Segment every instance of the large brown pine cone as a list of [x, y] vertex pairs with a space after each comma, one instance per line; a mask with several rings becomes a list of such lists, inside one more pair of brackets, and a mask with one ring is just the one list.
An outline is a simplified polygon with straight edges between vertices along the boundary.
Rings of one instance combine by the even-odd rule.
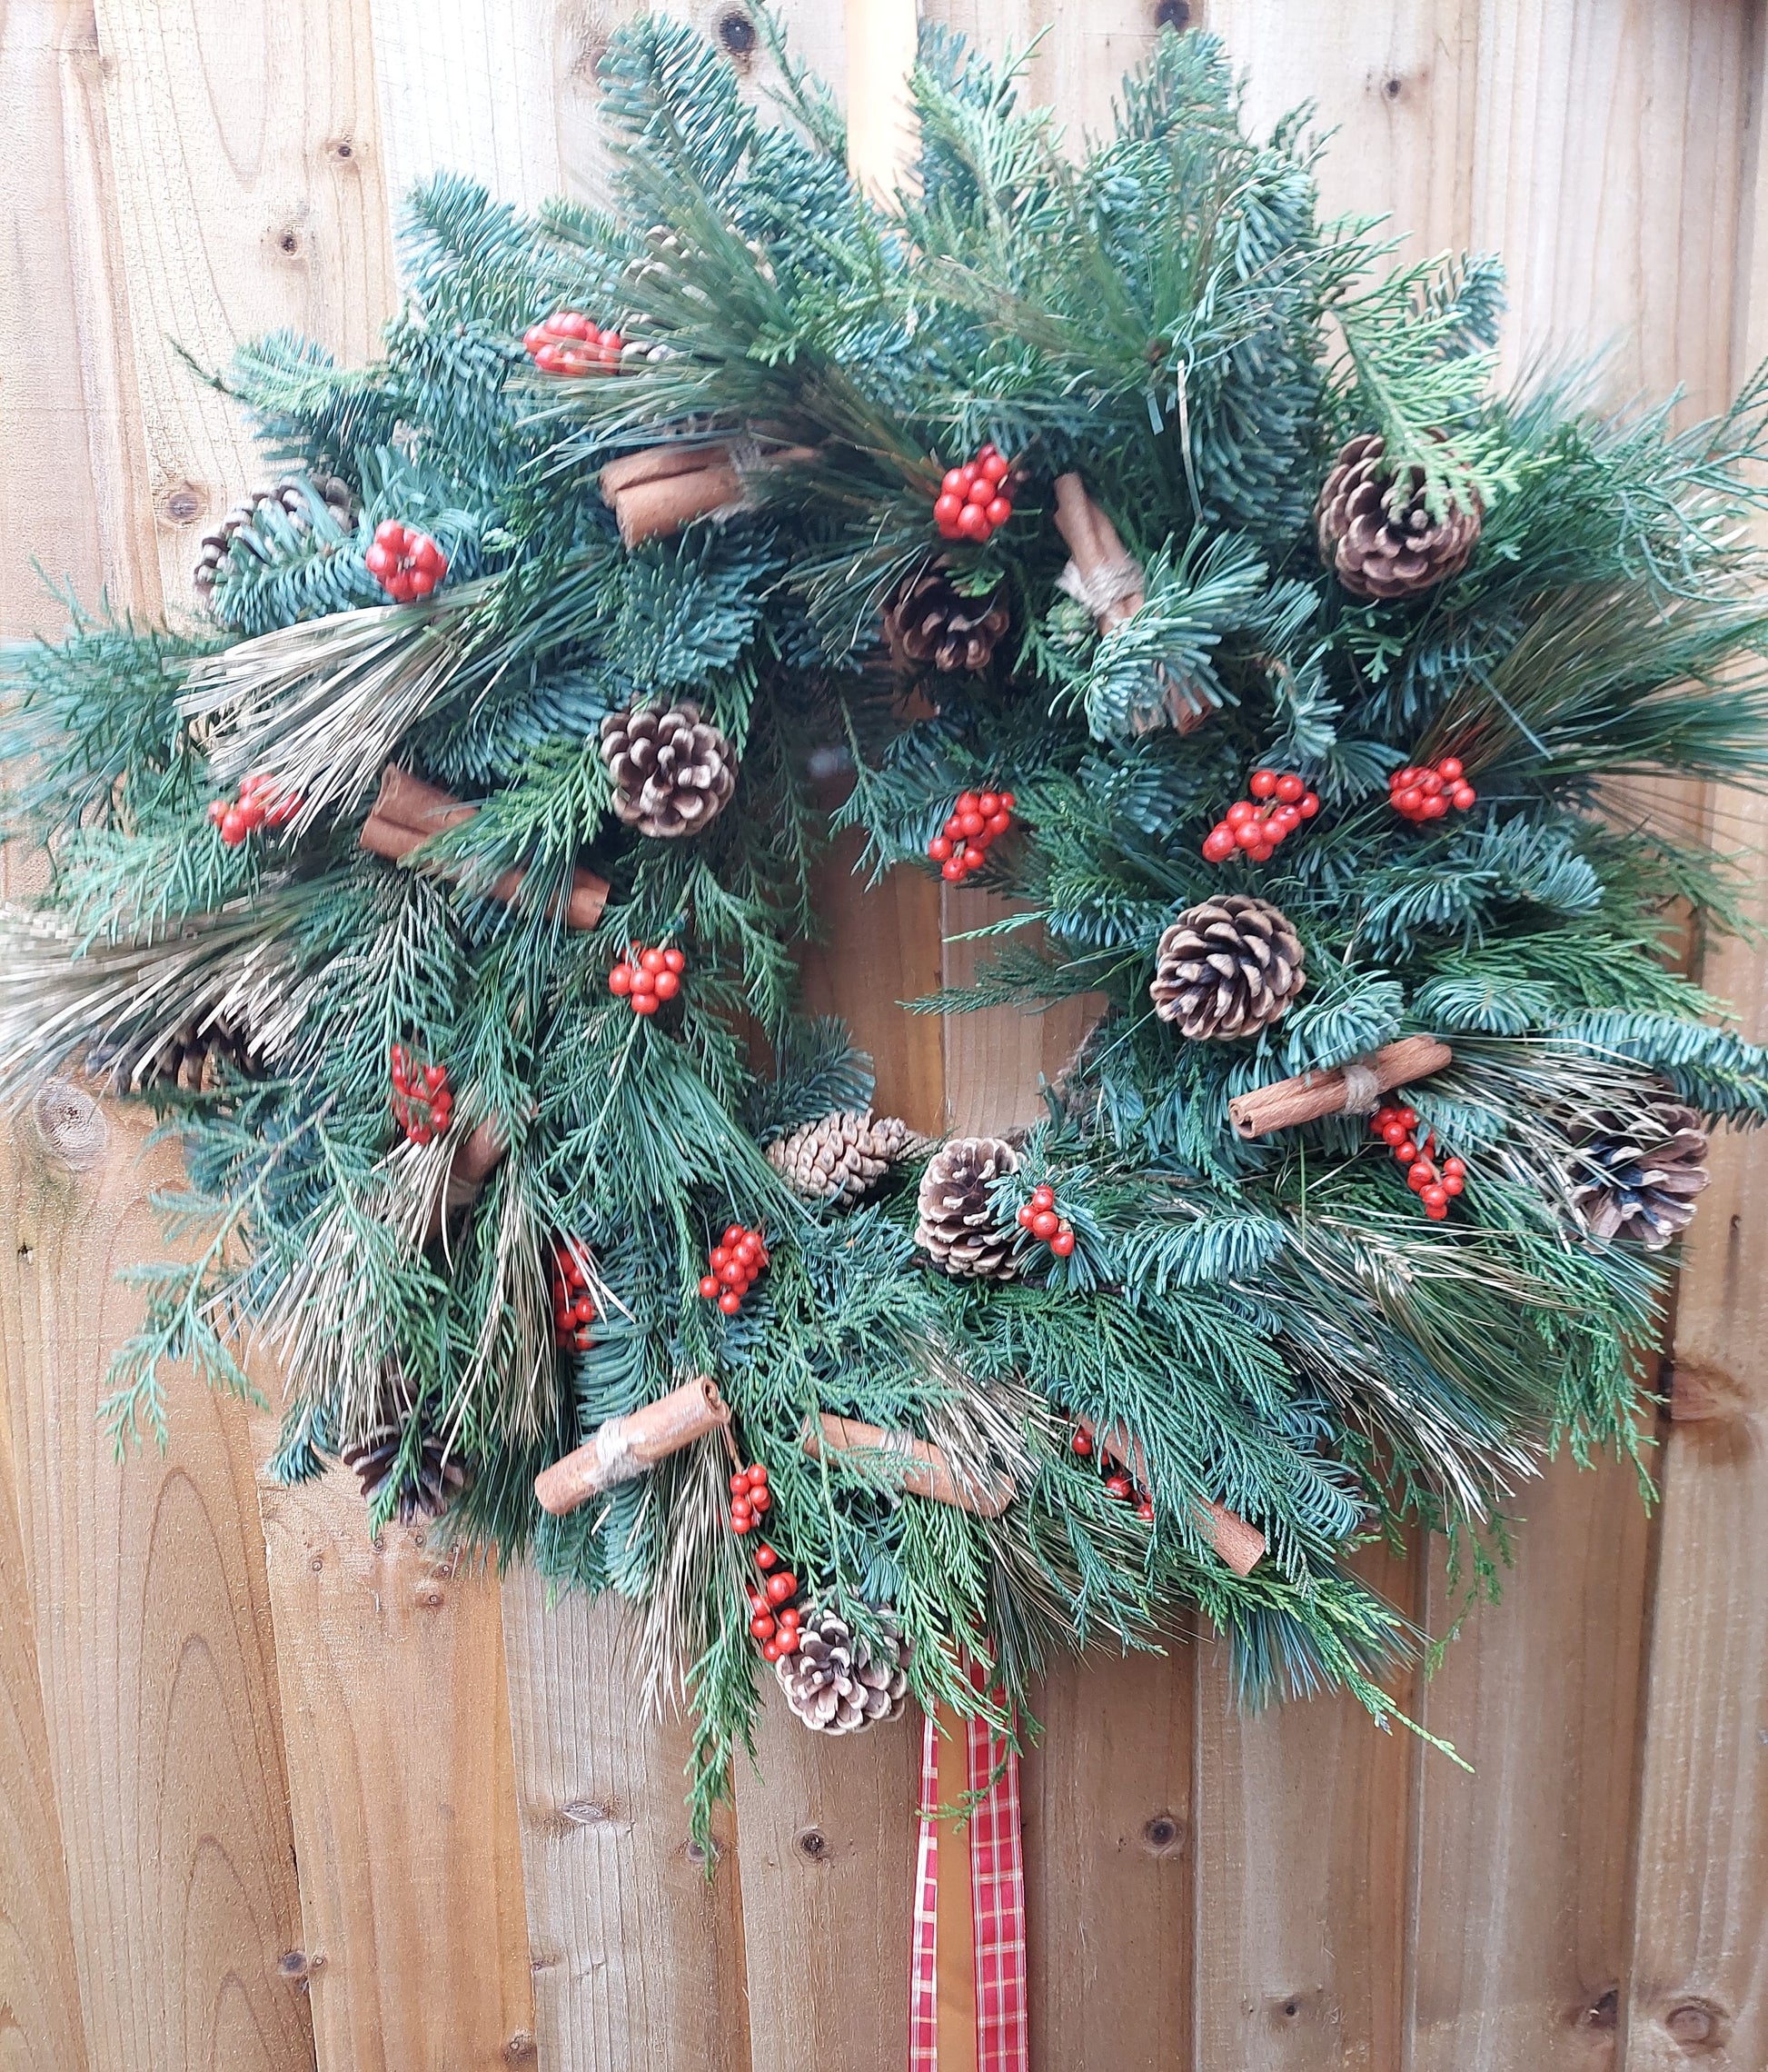
[[1596, 1118], [1593, 1134], [1575, 1152], [1573, 1199], [1591, 1237], [1603, 1240], [1623, 1238], [1639, 1240], [1649, 1250], [1664, 1249], [1693, 1221], [1696, 1197], [1709, 1183], [1707, 1141], [1703, 1118], [1693, 1109], [1669, 1096], [1652, 1104], [1644, 1114], [1626, 1118], [1608, 1114]]
[[878, 1117], [855, 1111], [835, 1111], [767, 1146], [766, 1158], [796, 1194], [808, 1200], [859, 1200], [899, 1161], [924, 1150], [927, 1142], [898, 1118]]
[[845, 1621], [833, 1609], [815, 1613], [802, 1624], [799, 1649], [776, 1661], [776, 1674], [793, 1712], [812, 1730], [844, 1735], [899, 1716], [906, 1703], [908, 1649], [888, 1608], [876, 1614], [892, 1647], [888, 1659], [874, 1660], [868, 1642], [854, 1636]]
[[1164, 933], [1157, 949], [1157, 973], [1149, 990], [1160, 1019], [1177, 1023], [1182, 1034], [1191, 1039], [1227, 1039], [1248, 1036], [1281, 1017], [1305, 985], [1302, 948], [1292, 924], [1277, 907], [1253, 896], [1237, 894], [1208, 901], [1184, 911]]
[[1016, 1269], [1012, 1255], [1018, 1231], [998, 1225], [990, 1200], [990, 1181], [1018, 1169], [1018, 1158], [1011, 1146], [1000, 1139], [984, 1137], [950, 1140], [931, 1157], [919, 1190], [916, 1240], [946, 1272], [956, 1277], [1010, 1278]]
[[1385, 443], [1378, 433], [1356, 436], [1344, 446], [1320, 493], [1316, 515], [1320, 553], [1345, 588], [1359, 597], [1387, 600], [1414, 595], [1447, 579], [1466, 567], [1480, 537], [1483, 513], [1476, 495], [1468, 507], [1452, 503], [1441, 521], [1433, 519], [1425, 505], [1423, 472], [1415, 467], [1396, 497], [1394, 472], [1384, 463]]
[[[389, 1479], [398, 1473], [404, 1430], [414, 1412], [414, 1393], [407, 1378], [394, 1369], [385, 1380], [374, 1426], [362, 1442], [343, 1449], [339, 1459], [359, 1478], [365, 1501], [372, 1509], [382, 1496]], [[393, 1514], [402, 1524], [439, 1516], [467, 1485], [465, 1466], [450, 1451], [442, 1437], [432, 1429], [423, 1430], [415, 1466], [404, 1473], [397, 1487]]]
[[904, 580], [883, 610], [883, 628], [891, 656], [900, 668], [933, 668], [943, 672], [985, 669], [1011, 620], [999, 591], [984, 597], [967, 596], [956, 588], [944, 568], [935, 565]]
[[338, 477], [325, 476], [308, 483], [286, 477], [270, 487], [253, 490], [243, 501], [228, 511], [216, 530], [202, 538], [199, 558], [193, 572], [193, 581], [200, 603], [211, 600], [218, 572], [238, 538], [262, 562], [269, 563], [273, 555], [260, 531], [262, 513], [268, 507], [278, 507], [295, 530], [303, 532], [311, 528], [310, 493], [318, 496], [340, 525], [350, 525], [353, 502], [349, 485]]
[[156, 1088], [209, 1094], [220, 1091], [226, 1071], [243, 1077], [249, 1068], [244, 1035], [218, 1018], [193, 1019], [152, 1048], [126, 1051], [96, 1046], [86, 1056], [86, 1071], [115, 1089], [139, 1092]]
[[698, 704], [688, 702], [667, 708], [640, 706], [605, 717], [601, 727], [601, 752], [614, 782], [613, 811], [622, 822], [655, 838], [670, 838], [695, 833], [707, 825], [730, 798], [736, 782], [737, 759], [731, 744], [719, 730], [703, 721]]

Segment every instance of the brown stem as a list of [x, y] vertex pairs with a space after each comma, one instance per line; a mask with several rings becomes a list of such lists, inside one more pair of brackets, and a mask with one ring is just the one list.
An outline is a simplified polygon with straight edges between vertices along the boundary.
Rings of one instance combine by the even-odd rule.
[[594, 1496], [632, 1479], [707, 1433], [729, 1425], [731, 1414], [713, 1380], [702, 1375], [633, 1412], [606, 1420], [587, 1442], [541, 1472], [533, 1485], [541, 1507], [555, 1517], [566, 1515]]
[[1229, 1119], [1239, 1136], [1250, 1139], [1336, 1113], [1367, 1113], [1373, 1109], [1379, 1095], [1439, 1072], [1454, 1061], [1451, 1049], [1438, 1038], [1420, 1035], [1397, 1040], [1346, 1067], [1311, 1071], [1254, 1091], [1232, 1100], [1228, 1105]]
[[998, 1517], [1011, 1502], [1015, 1492], [1011, 1482], [998, 1479], [978, 1482], [958, 1479], [943, 1451], [930, 1441], [825, 1413], [814, 1423], [808, 1420], [800, 1439], [803, 1451], [813, 1459], [825, 1454], [880, 1454], [889, 1456], [900, 1489], [982, 1517]]

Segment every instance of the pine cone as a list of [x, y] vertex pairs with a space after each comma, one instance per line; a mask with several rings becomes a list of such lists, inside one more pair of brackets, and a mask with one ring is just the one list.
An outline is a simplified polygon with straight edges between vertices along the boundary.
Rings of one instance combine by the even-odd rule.
[[[405, 1428], [416, 1411], [412, 1387], [402, 1374], [392, 1370], [385, 1381], [376, 1423], [363, 1442], [343, 1449], [339, 1459], [359, 1477], [365, 1502], [372, 1508], [398, 1466]], [[465, 1466], [451, 1453], [442, 1435], [425, 1429], [414, 1469], [408, 1470], [398, 1488], [393, 1516], [405, 1524], [439, 1516], [467, 1485]]]
[[1156, 977], [1149, 988], [1159, 1018], [1177, 1023], [1183, 1035], [1192, 1039], [1229, 1039], [1251, 1035], [1281, 1017], [1306, 983], [1301, 946], [1293, 926], [1277, 907], [1253, 896], [1235, 894], [1207, 902], [1184, 911], [1160, 938]]
[[859, 1200], [899, 1161], [927, 1149], [927, 1142], [900, 1120], [854, 1111], [835, 1111], [767, 1146], [766, 1158], [796, 1194], [810, 1201]]
[[929, 664], [942, 672], [985, 669], [1011, 621], [998, 590], [985, 597], [966, 596], [956, 588], [943, 566], [935, 564], [902, 582], [883, 610], [883, 628], [892, 659], [900, 668], [923, 668]]
[[1418, 593], [1455, 575], [1468, 564], [1481, 534], [1482, 511], [1476, 495], [1468, 508], [1452, 503], [1441, 521], [1433, 520], [1425, 505], [1423, 471], [1411, 468], [1405, 497], [1395, 503], [1393, 471], [1384, 465], [1385, 444], [1381, 435], [1370, 433], [1354, 438], [1344, 446], [1321, 491], [1315, 511], [1320, 554], [1346, 589], [1363, 598], [1395, 599]]
[[1591, 1137], [1577, 1149], [1575, 1165], [1582, 1177], [1573, 1188], [1573, 1199], [1590, 1235], [1596, 1240], [1633, 1239], [1653, 1250], [1663, 1249], [1693, 1221], [1695, 1196], [1708, 1185], [1708, 1143], [1700, 1114], [1666, 1093], [1640, 1115], [1624, 1119], [1612, 1114], [1598, 1116]]
[[226, 561], [236, 539], [240, 539], [259, 560], [267, 563], [273, 556], [260, 532], [261, 513], [268, 506], [278, 506], [298, 532], [311, 528], [310, 491], [319, 496], [341, 525], [350, 525], [353, 502], [349, 487], [342, 479], [331, 476], [318, 478], [310, 485], [288, 477], [270, 487], [253, 490], [243, 502], [228, 511], [217, 530], [203, 537], [199, 559], [192, 574], [199, 603], [210, 603], [220, 567]]
[[161, 1042], [150, 1048], [134, 1050], [96, 1044], [88, 1051], [84, 1067], [90, 1074], [134, 1092], [174, 1088], [188, 1092], [213, 1093], [220, 1091], [227, 1070], [243, 1077], [249, 1069], [244, 1034], [216, 1017], [193, 1018]]
[[666, 709], [643, 705], [605, 717], [601, 727], [601, 752], [614, 782], [613, 811], [622, 822], [651, 837], [670, 838], [697, 832], [710, 822], [730, 799], [735, 787], [737, 758], [730, 742], [714, 727], [702, 721], [698, 704], [684, 702]]
[[835, 1734], [847, 1734], [899, 1717], [906, 1704], [908, 1649], [890, 1610], [880, 1608], [877, 1617], [893, 1648], [889, 1659], [874, 1661], [868, 1642], [854, 1636], [846, 1622], [832, 1609], [815, 1613], [801, 1627], [800, 1647], [776, 1662], [776, 1675], [793, 1711], [810, 1729]]
[[1008, 1279], [1017, 1270], [1011, 1256], [1018, 1232], [998, 1225], [990, 1201], [989, 1183], [1001, 1174], [1018, 1170], [1018, 1159], [1011, 1146], [1000, 1139], [986, 1137], [950, 1140], [933, 1155], [919, 1184], [916, 1240], [949, 1275]]

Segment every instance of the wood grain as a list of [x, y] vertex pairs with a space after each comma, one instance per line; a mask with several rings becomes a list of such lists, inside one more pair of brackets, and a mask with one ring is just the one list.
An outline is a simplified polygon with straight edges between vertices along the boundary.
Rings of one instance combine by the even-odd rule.
[[448, 1552], [426, 1550], [419, 1529], [392, 1524], [372, 1543], [365, 1532], [360, 1489], [341, 1470], [292, 1491], [264, 1480], [260, 1489], [277, 1641], [303, 1927], [319, 2072], [472, 2072], [533, 2057], [533, 2017], [499, 1599], [495, 1579]]
[[503, 1625], [531, 1950], [536, 2041], [541, 2067], [646, 2067], [648, 2072], [748, 2072], [750, 2063], [740, 1891], [733, 1819], [727, 1812], [715, 1829], [716, 1858], [711, 1878], [690, 1840], [684, 1799], [690, 1737], [684, 1723], [648, 1720], [638, 1698], [625, 1609], [611, 1597], [593, 1602], [576, 1595], [549, 1604], [544, 1586], [525, 1568], [503, 1585]]
[[[264, 1577], [245, 1410], [187, 1377], [170, 1377], [167, 1410], [178, 1439], [173, 1452], [114, 1460], [96, 1419], [110, 1353], [140, 1319], [140, 1295], [113, 1281], [117, 1266], [162, 1253], [147, 1190], [175, 1177], [170, 1146], [143, 1157], [139, 1118], [104, 1117], [71, 1089], [48, 1137], [34, 1133], [30, 1111], [9, 1125], [0, 1154], [0, 1210], [12, 1241], [0, 1252], [0, 1333], [24, 1564], [62, 1842], [79, 1997], [90, 2062], [124, 2072], [161, 2072], [168, 2065], [293, 2072], [312, 2063], [307, 2009], [277, 1968], [295, 1937], [296, 1902]], [[54, 1970], [33, 1981], [37, 1997], [56, 1991]], [[38, 1869], [46, 1894], [54, 1891], [53, 1858]]]
[[186, 610], [197, 539], [263, 472], [235, 407], [198, 381], [175, 347], [206, 368], [224, 368], [238, 343], [284, 325], [303, 331], [350, 361], [367, 357], [392, 304], [391, 249], [377, 149], [367, 0], [245, 0], [220, 8], [194, 0], [99, 0], [97, 15], [120, 245], [127, 287], [127, 349], [132, 351], [164, 594], [169, 610]]

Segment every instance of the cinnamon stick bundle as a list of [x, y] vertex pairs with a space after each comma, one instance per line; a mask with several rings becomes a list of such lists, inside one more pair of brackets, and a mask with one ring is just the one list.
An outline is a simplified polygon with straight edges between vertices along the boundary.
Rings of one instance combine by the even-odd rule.
[[[1216, 1552], [1230, 1569], [1243, 1577], [1249, 1575], [1266, 1551], [1267, 1540], [1260, 1529], [1215, 1499], [1198, 1499], [1196, 1507], [1205, 1532]], [[1080, 1427], [1093, 1436], [1100, 1454], [1111, 1463], [1128, 1471], [1142, 1488], [1148, 1487], [1145, 1454], [1141, 1446], [1121, 1432], [1097, 1433], [1084, 1420]]]
[[808, 1420], [800, 1439], [803, 1451], [814, 1460], [825, 1453], [887, 1453], [901, 1462], [900, 1487], [907, 1491], [987, 1518], [998, 1517], [1012, 1501], [1015, 1492], [1012, 1483], [1003, 1479], [979, 1482], [959, 1481], [943, 1452], [931, 1441], [823, 1412], [814, 1424]]
[[1453, 1062], [1453, 1051], [1438, 1038], [1422, 1035], [1402, 1038], [1345, 1067], [1311, 1071], [1250, 1091], [1229, 1101], [1228, 1113], [1235, 1131], [1246, 1140], [1334, 1114], [1372, 1112], [1381, 1095], [1438, 1072]]
[[641, 1409], [604, 1421], [587, 1442], [542, 1471], [534, 1483], [535, 1495], [543, 1509], [555, 1516], [565, 1516], [593, 1497], [632, 1479], [707, 1433], [730, 1424], [731, 1413], [713, 1380], [701, 1375]]
[[[652, 539], [669, 537], [695, 520], [728, 515], [745, 507], [750, 496], [730, 444], [692, 446], [672, 443], [625, 455], [605, 463], [598, 480], [603, 500], [614, 512], [622, 542], [630, 550]], [[788, 465], [814, 457], [810, 448], [788, 447], [745, 456], [744, 468]]]
[[[1059, 580], [1060, 586], [1090, 610], [1102, 633], [1108, 633], [1135, 614], [1146, 602], [1146, 572], [1126, 548], [1107, 516], [1088, 493], [1080, 475], [1071, 472], [1057, 477], [1055, 523], [1071, 554]], [[1163, 702], [1171, 722], [1181, 734], [1195, 731], [1208, 717], [1208, 708], [1160, 672]], [[1157, 722], [1149, 718], [1138, 723], [1137, 731], [1146, 731]]]
[[[442, 832], [471, 819], [479, 810], [390, 764], [383, 773], [380, 792], [359, 837], [362, 849], [393, 862], [401, 861]], [[611, 889], [607, 882], [581, 868], [574, 871], [565, 911], [567, 926], [581, 930], [592, 929], [601, 918]], [[508, 904], [515, 899], [527, 873], [518, 867], [502, 873], [489, 889], [491, 895]], [[459, 876], [458, 868], [446, 874]]]

